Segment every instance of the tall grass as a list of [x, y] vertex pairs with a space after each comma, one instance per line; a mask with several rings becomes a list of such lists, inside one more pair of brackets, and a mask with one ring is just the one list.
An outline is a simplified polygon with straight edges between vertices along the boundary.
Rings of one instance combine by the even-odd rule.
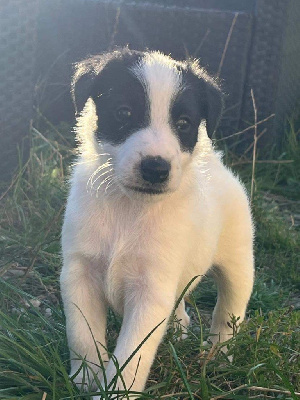
[[[262, 398], [297, 399], [300, 388], [299, 363], [299, 312], [291, 304], [298, 307], [300, 251], [300, 239], [297, 215], [299, 205], [300, 151], [298, 134], [292, 124], [286, 133], [285, 146], [278, 152], [273, 151], [270, 157], [277, 160], [293, 160], [286, 164], [256, 164], [256, 170], [253, 212], [256, 223], [256, 282], [249, 306], [248, 319], [242, 326], [241, 332], [227, 344], [229, 350], [226, 356], [222, 351], [222, 344], [213, 349], [208, 345], [202, 345], [207, 335], [211, 311], [215, 303], [216, 290], [210, 276], [206, 277], [199, 287], [188, 299], [188, 306], [192, 321], [186, 340], [177, 341], [182, 332], [171, 325], [159, 350], [149, 378], [147, 388], [141, 398], [164, 399], [237, 399]], [[9, 190], [1, 194], [0, 275], [0, 399], [66, 399], [89, 398], [88, 394], [81, 394], [69, 378], [69, 356], [65, 332], [64, 318], [59, 294], [58, 279], [60, 268], [60, 230], [68, 187], [66, 179], [69, 173], [69, 166], [74, 157], [73, 136], [69, 127], [65, 126], [54, 128], [44, 122], [35, 126], [31, 133], [32, 146], [29, 160], [18, 172]], [[227, 152], [225, 156], [228, 164], [233, 164], [249, 189], [251, 181], [251, 163], [241, 163], [241, 158]], [[120, 318], [110, 310], [108, 325], [109, 333], [108, 342], [109, 350], [113, 350], [121, 322]], [[102, 398], [115, 399], [113, 386], [102, 390]], [[124, 398], [130, 398], [130, 393], [124, 392]], [[233, 356], [232, 364], [228, 358], [229, 354]]]

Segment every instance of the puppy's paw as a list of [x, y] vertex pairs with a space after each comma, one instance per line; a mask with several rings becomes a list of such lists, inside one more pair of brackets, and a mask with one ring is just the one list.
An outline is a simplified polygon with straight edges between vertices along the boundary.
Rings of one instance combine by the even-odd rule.
[[184, 326], [180, 326], [179, 328], [181, 332], [180, 337], [179, 335], [177, 339], [178, 341], [185, 340], [188, 336], [188, 332], [186, 327]]
[[[215, 359], [216, 357], [216, 352], [218, 351], [218, 347], [217, 345], [219, 344], [220, 351], [224, 354], [225, 354], [229, 362], [232, 363], [233, 361], [233, 356], [231, 355], [227, 355], [228, 349], [228, 347], [224, 345], [223, 347], [220, 342], [216, 341], [214, 344], [214, 342], [210, 340], [208, 341], [203, 341], [202, 346], [208, 349], [206, 349], [203, 350], [202, 354], [207, 354], [208, 358], [211, 359]], [[206, 347], [210, 346], [211, 344], [211, 347], [209, 348]]]
[[[98, 388], [96, 381], [101, 379], [102, 375], [101, 371], [97, 370], [98, 371], [93, 371], [90, 369], [86, 368], [82, 368], [78, 374], [76, 375], [77, 371], [72, 371], [69, 375], [70, 378], [80, 391], [96, 391]], [[96, 374], [97, 378], [95, 376]]]
[[[94, 396], [90, 399], [93, 400], [102, 400], [105, 399], [101, 396]], [[120, 400], [125, 398], [123, 393], [121, 396], [121, 394], [118, 396], [113, 396], [113, 399], [118, 400], [116, 399], [120, 399]], [[134, 396], [132, 397], [129, 393], [128, 397], [129, 395], [130, 400], [136, 400], [140, 398], [140, 396]]]
[[[114, 394], [112, 398], [115, 400], [119, 400], [127, 398], [126, 395], [122, 394], [118, 395], [116, 394], [115, 396]], [[130, 400], [136, 400], [142, 398], [138, 395], [130, 395], [130, 393], [129, 392], [128, 396]], [[95, 396], [91, 397], [91, 400], [102, 400], [105, 398], [100, 395], [101, 396]]]
[[188, 336], [188, 331], [187, 329], [190, 323], [190, 319], [189, 315], [185, 312], [179, 317], [181, 318], [175, 321], [174, 322], [174, 326], [175, 330], [180, 331], [180, 335], [178, 336], [177, 340], [183, 340], [187, 338]]

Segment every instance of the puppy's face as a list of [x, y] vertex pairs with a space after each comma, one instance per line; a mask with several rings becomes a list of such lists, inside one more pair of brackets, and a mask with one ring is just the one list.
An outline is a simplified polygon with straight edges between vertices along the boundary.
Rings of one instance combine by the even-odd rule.
[[195, 63], [182, 63], [174, 61], [169, 57], [156, 52], [145, 53], [133, 52], [126, 49], [90, 59], [78, 64], [73, 83], [73, 96], [77, 109], [81, 110], [88, 98], [92, 99], [97, 120], [93, 139], [99, 144], [99, 151], [110, 155], [115, 182], [124, 192], [158, 195], [176, 190], [180, 183], [183, 171], [190, 161], [198, 138], [198, 130], [201, 122], [205, 120], [208, 134], [212, 134], [218, 121], [222, 106], [221, 93], [215, 82]]

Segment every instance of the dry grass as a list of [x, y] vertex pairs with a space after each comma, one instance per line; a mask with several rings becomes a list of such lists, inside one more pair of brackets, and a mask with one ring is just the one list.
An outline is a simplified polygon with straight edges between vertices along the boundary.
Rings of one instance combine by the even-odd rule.
[[[229, 355], [233, 355], [235, 361], [231, 364], [218, 345], [214, 350], [209, 345], [203, 346], [203, 339], [207, 335], [208, 323], [217, 292], [210, 278], [206, 278], [190, 298], [188, 306], [192, 321], [187, 340], [181, 342], [177, 341], [180, 332], [170, 328], [159, 350], [149, 378], [147, 390], [141, 398], [164, 399], [237, 399], [260, 398], [297, 399], [300, 388], [299, 363], [299, 312], [298, 307], [300, 251], [299, 223], [300, 179], [300, 152], [297, 133], [292, 124], [286, 135], [285, 147], [279, 151], [269, 153], [270, 160], [260, 155], [254, 145], [245, 155], [239, 156], [226, 152], [224, 157], [228, 164], [234, 164], [249, 190], [253, 179], [253, 158], [255, 162], [255, 184], [252, 189], [253, 211], [257, 228], [256, 251], [257, 278], [249, 307], [249, 319], [242, 326], [241, 333], [228, 343]], [[60, 300], [58, 281], [61, 260], [60, 255], [60, 230], [67, 189], [66, 179], [74, 153], [72, 146], [73, 139], [69, 127], [54, 128], [47, 124], [36, 124], [32, 130], [32, 148], [29, 161], [20, 170], [6, 192], [2, 193], [0, 214], [1, 228], [0, 245], [1, 263], [0, 394], [1, 399], [67, 399], [83, 398], [68, 378], [69, 365], [63, 313]], [[110, 311], [109, 318], [109, 349], [112, 350], [121, 324], [119, 317]], [[110, 399], [115, 398], [111, 389], [104, 389], [103, 398]], [[272, 161], [268, 164], [259, 164], [259, 160]], [[261, 157], [252, 157], [251, 150], [256, 154]], [[130, 398], [130, 394], [125, 393], [123, 398]]]

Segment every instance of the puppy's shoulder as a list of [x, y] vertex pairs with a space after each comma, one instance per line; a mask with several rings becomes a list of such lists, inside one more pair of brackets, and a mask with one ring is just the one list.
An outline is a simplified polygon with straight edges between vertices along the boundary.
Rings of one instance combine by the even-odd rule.
[[249, 202], [247, 193], [246, 189], [244, 185], [237, 174], [233, 172], [230, 168], [225, 165], [223, 161], [223, 153], [219, 151], [215, 151], [213, 150], [210, 155], [207, 164], [208, 175], [209, 183], [211, 191], [211, 195], [218, 199], [219, 203], [223, 205], [229, 203], [232, 205], [240, 204], [247, 208]]

